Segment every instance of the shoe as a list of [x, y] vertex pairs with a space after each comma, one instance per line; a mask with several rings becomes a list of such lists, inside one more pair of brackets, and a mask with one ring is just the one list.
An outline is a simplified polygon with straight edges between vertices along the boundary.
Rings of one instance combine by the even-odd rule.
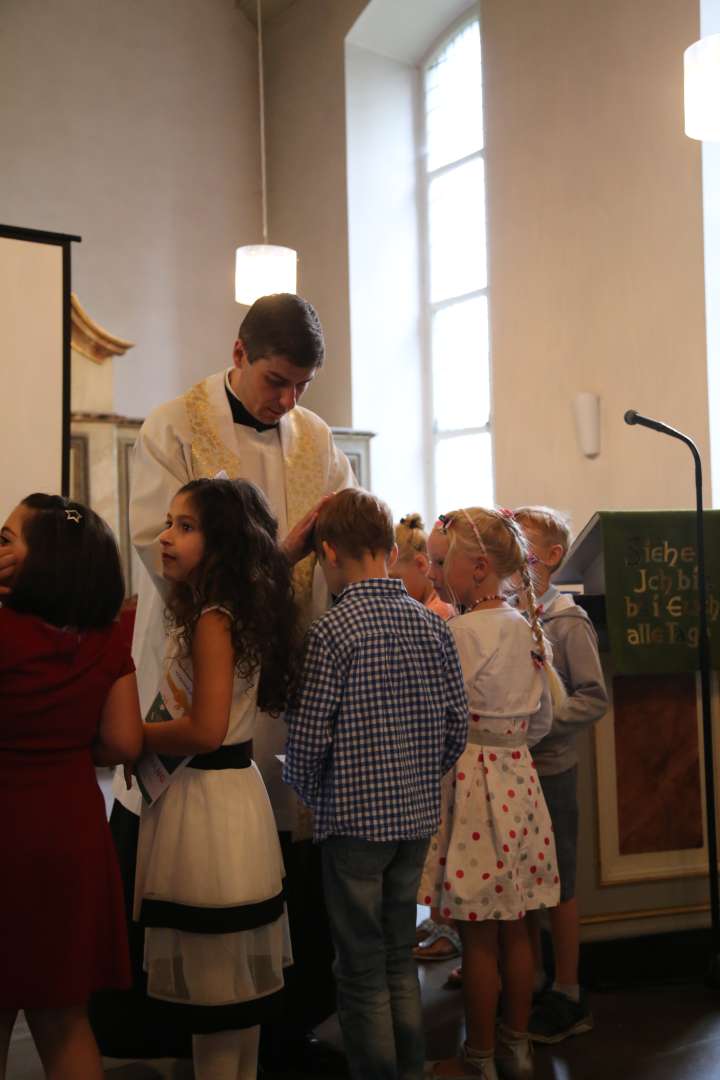
[[532, 1043], [528, 1034], [513, 1031], [500, 1022], [497, 1028], [495, 1055], [498, 1076], [503, 1080], [530, 1080], [534, 1075], [533, 1052]]
[[590, 1031], [594, 1024], [584, 991], [580, 990], [580, 1000], [576, 1003], [561, 992], [550, 989], [545, 992], [534, 1006], [529, 1020], [528, 1033], [533, 1042], [548, 1044], [558, 1043], [566, 1038]]
[[428, 917], [421, 922], [416, 928], [416, 943], [419, 944], [430, 936], [436, 930], [436, 924], [432, 918]]
[[432, 932], [412, 950], [413, 957], [417, 960], [424, 961], [442, 961], [456, 958], [461, 955], [462, 949], [459, 935], [456, 929], [452, 926], [444, 924], [436, 924]]
[[[451, 1080], [499, 1080], [493, 1057], [482, 1056], [464, 1044], [461, 1063], [466, 1071], [458, 1076], [454, 1076]], [[443, 1062], [439, 1060], [426, 1062], [423, 1076], [425, 1080], [444, 1080], [441, 1074], [437, 1073], [435, 1067]]]
[[481, 1054], [469, 1046], [466, 1041], [463, 1045], [463, 1060], [466, 1066], [470, 1066], [471, 1076], [480, 1077], [484, 1080], [499, 1080], [498, 1073], [496, 1067], [496, 1057], [489, 1057]]
[[270, 1075], [289, 1073], [306, 1073], [311, 1076], [349, 1076], [347, 1060], [344, 1054], [330, 1043], [320, 1039], [311, 1031], [302, 1036], [287, 1040], [272, 1047], [272, 1049], [261, 1054], [261, 1064], [266, 1073]]

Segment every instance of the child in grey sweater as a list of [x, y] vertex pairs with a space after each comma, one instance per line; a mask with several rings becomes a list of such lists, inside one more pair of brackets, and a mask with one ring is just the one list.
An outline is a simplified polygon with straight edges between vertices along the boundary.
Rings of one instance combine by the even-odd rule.
[[[544, 506], [519, 508], [514, 516], [526, 536], [531, 555], [533, 577], [544, 633], [552, 645], [554, 665], [567, 689], [567, 698], [554, 712], [551, 730], [533, 749], [533, 757], [553, 823], [561, 888], [560, 904], [550, 912], [556, 978], [552, 986], [537, 994], [528, 1032], [535, 1042], [552, 1043], [592, 1029], [593, 1019], [578, 980], [579, 942], [579, 914], [575, 891], [578, 821], [576, 736], [606, 714], [608, 701], [599, 657], [597, 635], [585, 611], [575, 604], [571, 596], [561, 594], [550, 580], [565, 558], [570, 542], [569, 526], [558, 512]], [[540, 987], [545, 982], [540, 958], [539, 927], [536, 919], [533, 930]]]

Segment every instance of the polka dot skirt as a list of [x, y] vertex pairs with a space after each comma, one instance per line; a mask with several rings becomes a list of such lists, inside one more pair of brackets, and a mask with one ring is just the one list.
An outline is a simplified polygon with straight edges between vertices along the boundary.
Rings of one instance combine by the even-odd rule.
[[[551, 821], [529, 750], [524, 746], [509, 748], [470, 743], [442, 784], [442, 818], [439, 831], [431, 843], [418, 894], [418, 902], [439, 907], [445, 916], [466, 921], [522, 918], [527, 910], [555, 906], [559, 901], [559, 882]], [[514, 730], [520, 731], [524, 721], [514, 722]], [[471, 730], [481, 722], [473, 716]], [[483, 718], [483, 728], [490, 724]], [[483, 738], [479, 730], [475, 738]]]

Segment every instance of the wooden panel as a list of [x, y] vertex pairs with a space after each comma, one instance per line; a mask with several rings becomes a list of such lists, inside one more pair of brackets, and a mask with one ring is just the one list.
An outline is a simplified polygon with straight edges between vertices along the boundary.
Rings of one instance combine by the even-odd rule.
[[613, 681], [619, 854], [627, 855], [701, 848], [703, 844], [702, 816], [695, 674], [682, 675], [616, 676]]

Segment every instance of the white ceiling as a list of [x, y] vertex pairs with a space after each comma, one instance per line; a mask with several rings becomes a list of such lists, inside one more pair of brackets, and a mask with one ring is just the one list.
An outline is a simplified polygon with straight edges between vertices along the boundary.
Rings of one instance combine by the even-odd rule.
[[347, 38], [348, 43], [410, 65], [416, 65], [422, 61], [445, 30], [468, 11], [479, 11], [479, 0], [398, 0], [371, 0], [354, 25]]
[[[479, 10], [479, 0], [370, 0], [348, 35], [347, 40], [352, 44], [408, 64], [416, 65], [424, 59], [434, 43], [451, 24], [472, 8]], [[294, 5], [304, 3], [308, 0], [261, 0], [263, 25], [269, 23]], [[237, 6], [255, 26], [256, 24], [257, 0], [235, 0]]]

